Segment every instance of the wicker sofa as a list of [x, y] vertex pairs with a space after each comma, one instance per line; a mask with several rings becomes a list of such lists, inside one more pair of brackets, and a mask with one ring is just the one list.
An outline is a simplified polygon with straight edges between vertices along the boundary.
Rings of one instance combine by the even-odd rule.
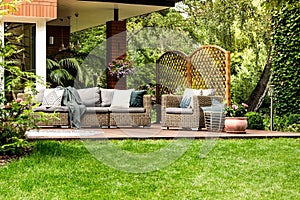
[[162, 129], [177, 128], [188, 128], [194, 130], [198, 130], [206, 127], [204, 113], [201, 107], [212, 106], [214, 100], [221, 102], [223, 97], [217, 96], [209, 96], [193, 95], [193, 99], [192, 103], [191, 108], [180, 108], [180, 104], [183, 98], [183, 95], [162, 95], [162, 112], [161, 110], [162, 118]]
[[[132, 98], [130, 98], [130, 106], [126, 107], [118, 107], [118, 102], [119, 101], [115, 100], [117, 107], [112, 107], [112, 102], [114, 97], [114, 93], [117, 93], [115, 89], [108, 89], [94, 87], [94, 88], [77, 89], [82, 101], [86, 108], [86, 110], [81, 118], [81, 127], [110, 127], [133, 126], [143, 126], [143, 127], [151, 125], [151, 96], [143, 94], [143, 95], [139, 97], [142, 102], [140, 106], [131, 106], [131, 102]], [[58, 106], [44, 106], [43, 103], [44, 102], [43, 98], [45, 98], [43, 94], [41, 94], [45, 91], [40, 91], [37, 96], [37, 100], [42, 105], [34, 109], [37, 112], [46, 112], [50, 113], [57, 112], [58, 114], [58, 119], [51, 120], [44, 122], [40, 122], [37, 126], [43, 127], [47, 126], [51, 126], [70, 127], [70, 118], [67, 106], [62, 105]], [[133, 92], [140, 92], [138, 91], [130, 90], [126, 93]]]

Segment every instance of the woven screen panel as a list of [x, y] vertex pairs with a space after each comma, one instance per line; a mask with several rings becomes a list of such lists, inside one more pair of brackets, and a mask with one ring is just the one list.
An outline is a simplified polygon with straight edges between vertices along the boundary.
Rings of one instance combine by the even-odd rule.
[[165, 53], [158, 59], [157, 64], [157, 83], [160, 87], [160, 88], [159, 94], [171, 94], [178, 92], [178, 90], [184, 90], [184, 89], [187, 85], [187, 55], [182, 52], [178, 51], [169, 51]]
[[226, 92], [226, 60], [225, 51], [224, 51], [218, 47], [214, 46], [202, 46], [193, 53], [190, 58], [193, 68], [192, 72], [193, 82], [193, 87], [198, 88], [206, 89], [213, 88], [216, 90], [216, 96], [222, 96], [225, 100]]
[[[221, 96], [225, 101], [226, 95], [230, 97], [230, 93], [226, 94], [226, 88], [230, 88], [230, 85], [225, 85], [230, 83], [230, 76], [227, 82], [226, 77], [226, 70], [230, 72], [230, 66], [227, 66], [227, 61], [226, 55], [227, 51], [217, 46], [213, 45], [208, 45], [206, 46], [202, 46], [192, 53], [191, 56], [188, 56], [184, 53], [180, 51], [169, 51], [163, 54], [157, 61], [157, 69], [156, 73], [157, 77], [157, 103], [160, 103], [161, 95], [166, 94], [182, 93], [184, 90], [184, 88], [190, 87], [196, 89], [216, 89], [216, 96]], [[190, 80], [187, 78], [190, 77]]]

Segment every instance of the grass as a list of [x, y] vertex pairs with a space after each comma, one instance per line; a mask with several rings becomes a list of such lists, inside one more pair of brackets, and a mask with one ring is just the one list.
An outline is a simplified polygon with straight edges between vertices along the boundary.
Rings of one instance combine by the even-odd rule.
[[[0, 168], [0, 199], [300, 199], [299, 173], [300, 169], [300, 139], [252, 139], [250, 140], [217, 140], [210, 153], [203, 157], [199, 157], [199, 152], [208, 149], [209, 144], [207, 140], [195, 140], [191, 142], [186, 152], [171, 164], [159, 170], [143, 173], [129, 173], [109, 167], [96, 159], [87, 149], [81, 141], [40, 141], [35, 143], [35, 150], [31, 155], [20, 159]], [[157, 152], [161, 149], [169, 146], [175, 141], [169, 140], [124, 140], [112, 142], [116, 148], [135, 154], [140, 154], [144, 152]], [[95, 141], [88, 144], [96, 148], [106, 146], [104, 141]], [[102, 149], [104, 155], [106, 149]]]

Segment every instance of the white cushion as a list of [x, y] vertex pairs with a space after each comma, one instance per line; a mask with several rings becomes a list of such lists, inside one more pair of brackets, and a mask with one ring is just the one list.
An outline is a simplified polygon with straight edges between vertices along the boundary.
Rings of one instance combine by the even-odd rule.
[[115, 89], [110, 89], [100, 88], [101, 98], [101, 106], [104, 107], [109, 107], [111, 105]]
[[214, 89], [203, 89], [202, 91], [202, 95], [205, 96], [214, 96], [216, 92], [216, 90]]
[[129, 108], [130, 102], [131, 93], [135, 90], [132, 89], [128, 89], [130, 90], [115, 90], [112, 101], [111, 106], [111, 108]]
[[62, 98], [64, 91], [64, 89], [62, 88], [55, 88], [53, 89], [45, 89], [43, 99], [42, 106], [50, 107], [51, 106], [61, 106]]
[[186, 88], [184, 92], [182, 100], [180, 104], [180, 107], [183, 108], [192, 108], [193, 102], [193, 96], [196, 95], [201, 95], [201, 90], [192, 89], [190, 88]]

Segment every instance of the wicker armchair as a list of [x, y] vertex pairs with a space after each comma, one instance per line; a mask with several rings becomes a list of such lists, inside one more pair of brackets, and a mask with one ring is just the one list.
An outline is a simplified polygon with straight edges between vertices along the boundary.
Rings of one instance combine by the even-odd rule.
[[162, 129], [167, 129], [171, 127], [180, 128], [189, 128], [193, 130], [198, 130], [205, 127], [205, 120], [203, 111], [200, 107], [211, 106], [212, 104], [212, 98], [222, 102], [222, 97], [214, 96], [205, 96], [193, 95], [193, 103], [192, 108], [179, 108], [180, 103], [183, 97], [182, 95], [162, 95]]

